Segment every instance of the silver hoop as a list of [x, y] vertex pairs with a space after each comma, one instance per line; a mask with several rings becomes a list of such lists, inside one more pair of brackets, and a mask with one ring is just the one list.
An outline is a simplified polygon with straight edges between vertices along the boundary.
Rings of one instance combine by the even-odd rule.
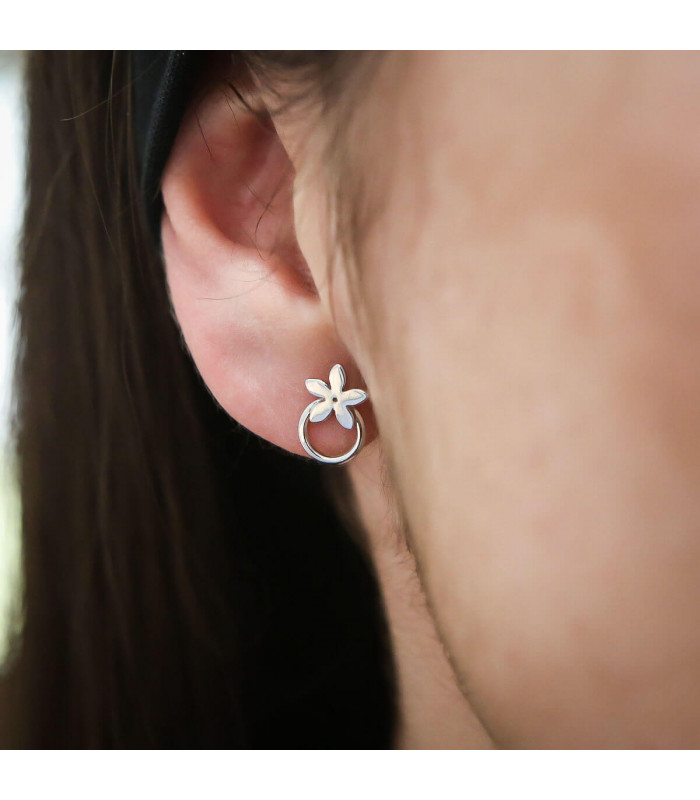
[[356, 440], [351, 449], [344, 454], [334, 457], [326, 456], [320, 453], [312, 446], [308, 440], [307, 433], [310, 412], [316, 406], [319, 401], [314, 401], [305, 410], [300, 419], [298, 428], [300, 441], [306, 452], [321, 463], [337, 465], [348, 463], [357, 455], [363, 443], [364, 437], [364, 422], [360, 412], [353, 409], [351, 412], [355, 420], [357, 431]]
[[[363, 444], [365, 430], [362, 415], [353, 407], [367, 399], [365, 391], [355, 389], [344, 390], [345, 372], [341, 365], [335, 364], [330, 371], [329, 385], [317, 379], [306, 379], [306, 388], [319, 398], [307, 406], [300, 418], [298, 426], [299, 439], [306, 453], [321, 463], [336, 465], [348, 463], [356, 456]], [[308, 423], [322, 422], [334, 411], [337, 421], [345, 428], [349, 430], [356, 426], [357, 431], [355, 444], [346, 453], [333, 457], [320, 454], [308, 441]]]

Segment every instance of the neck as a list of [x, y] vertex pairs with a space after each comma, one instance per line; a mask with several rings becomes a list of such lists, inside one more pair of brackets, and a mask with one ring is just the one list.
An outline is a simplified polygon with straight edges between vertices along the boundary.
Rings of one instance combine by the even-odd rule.
[[406, 545], [400, 520], [383, 477], [380, 450], [376, 447], [367, 451], [348, 468], [359, 515], [368, 540], [368, 545], [379, 579], [389, 626], [397, 679], [399, 723], [396, 747], [402, 749], [483, 749], [493, 747], [492, 743], [459, 687], [439, 637], [417, 574], [415, 562]]

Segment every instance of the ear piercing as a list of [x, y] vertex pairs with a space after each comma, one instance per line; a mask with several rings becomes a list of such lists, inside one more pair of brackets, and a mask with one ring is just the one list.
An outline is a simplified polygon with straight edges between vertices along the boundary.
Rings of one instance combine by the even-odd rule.
[[[345, 464], [355, 457], [363, 444], [364, 434], [364, 424], [361, 414], [353, 407], [367, 399], [365, 391], [356, 389], [344, 390], [346, 377], [344, 369], [339, 363], [330, 369], [329, 380], [330, 386], [318, 379], [307, 379], [305, 384], [310, 393], [320, 398], [311, 403], [302, 413], [298, 427], [299, 439], [306, 452], [315, 459], [324, 464]], [[315, 423], [325, 420], [334, 411], [337, 421], [345, 428], [349, 430], [356, 426], [357, 430], [356, 441], [349, 451], [339, 456], [333, 457], [325, 456], [314, 449], [308, 441], [307, 430], [309, 421]]]

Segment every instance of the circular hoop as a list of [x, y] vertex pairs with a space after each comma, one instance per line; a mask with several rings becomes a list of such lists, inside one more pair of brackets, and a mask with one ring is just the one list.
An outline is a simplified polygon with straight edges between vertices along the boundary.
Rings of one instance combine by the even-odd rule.
[[319, 401], [317, 400], [308, 405], [302, 414], [298, 426], [299, 439], [306, 452], [312, 457], [322, 463], [336, 465], [348, 463], [356, 456], [362, 445], [364, 437], [364, 422], [360, 412], [353, 408], [349, 409], [355, 420], [357, 431], [356, 441], [350, 450], [343, 454], [335, 457], [325, 456], [314, 449], [308, 440], [307, 433], [310, 412]]

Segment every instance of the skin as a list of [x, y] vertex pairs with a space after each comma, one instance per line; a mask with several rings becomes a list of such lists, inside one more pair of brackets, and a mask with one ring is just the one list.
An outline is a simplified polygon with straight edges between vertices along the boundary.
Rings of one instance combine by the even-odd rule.
[[[404, 54], [385, 55], [346, 129], [345, 173], [356, 177], [365, 223], [355, 260], [331, 257], [326, 199], [337, 167], [324, 157], [324, 122], [288, 111], [267, 128], [214, 95], [200, 107], [200, 123], [186, 118], [165, 175], [164, 249], [175, 311], [203, 377], [227, 411], [252, 430], [297, 453], [297, 418], [311, 398], [304, 390], [305, 377], [326, 378], [332, 363], [344, 363], [351, 387], [367, 388], [372, 404], [360, 407], [370, 426], [370, 443], [349, 469], [382, 583], [398, 660], [403, 722], [400, 745], [430, 747], [697, 747], [700, 742], [700, 319], [698, 223], [700, 213], [700, 58], [685, 54]], [[318, 435], [325, 452], [341, 451], [348, 441], [331, 426]], [[260, 239], [258, 195], [274, 196]]]

